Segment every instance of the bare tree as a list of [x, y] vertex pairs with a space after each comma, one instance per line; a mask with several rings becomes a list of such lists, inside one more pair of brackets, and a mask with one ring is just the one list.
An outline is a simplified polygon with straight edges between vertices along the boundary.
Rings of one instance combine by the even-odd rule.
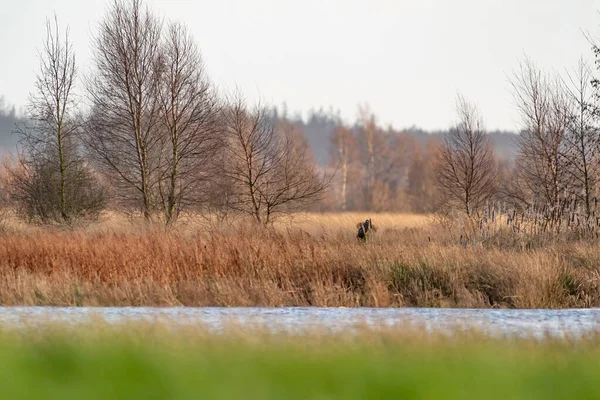
[[374, 193], [376, 182], [376, 147], [378, 142], [382, 142], [381, 132], [377, 125], [376, 119], [369, 106], [365, 104], [360, 106], [358, 112], [358, 121], [361, 127], [359, 135], [362, 160], [365, 170], [364, 187], [362, 191], [364, 195], [365, 207], [368, 211], [372, 208], [374, 200]]
[[[376, 142], [376, 147], [375, 188], [379, 187], [385, 190], [377, 190], [372, 199], [372, 204], [371, 209], [378, 211], [391, 210], [398, 210], [405, 205], [407, 201], [405, 189], [408, 182], [408, 169], [410, 153], [413, 146], [413, 139], [405, 133], [396, 133], [389, 128], [380, 135], [381, 140]], [[387, 195], [383, 194], [387, 191]]]
[[40, 56], [40, 67], [35, 86], [35, 91], [30, 97], [28, 108], [29, 125], [22, 124], [17, 127], [17, 131], [20, 135], [23, 152], [19, 160], [20, 168], [10, 169], [13, 186], [13, 196], [29, 218], [39, 217], [43, 221], [68, 222], [79, 217], [95, 215], [101, 210], [105, 201], [105, 191], [98, 186], [91, 172], [80, 155], [77, 135], [81, 126], [81, 119], [77, 114], [74, 91], [77, 74], [75, 56], [68, 29], [61, 35], [56, 15], [52, 24], [48, 19], [46, 23], [46, 36]]
[[598, 187], [598, 147], [600, 143], [598, 136], [598, 129], [595, 119], [593, 104], [593, 94], [591, 90], [592, 75], [589, 67], [582, 58], [573, 74], [568, 74], [569, 81], [566, 87], [569, 105], [565, 138], [566, 145], [563, 151], [563, 156], [566, 162], [566, 168], [576, 196], [582, 200], [584, 205], [587, 218], [592, 215], [592, 203]]
[[335, 167], [340, 169], [338, 173], [339, 177], [340, 207], [341, 211], [347, 211], [348, 207], [348, 196], [349, 178], [351, 175], [351, 169], [357, 157], [356, 152], [356, 139], [351, 130], [341, 125], [338, 125], [335, 130], [332, 139], [332, 147], [331, 160]]
[[526, 59], [515, 74], [511, 82], [515, 99], [523, 121], [523, 129], [518, 139], [519, 152], [516, 161], [516, 168], [519, 184], [517, 188], [520, 193], [511, 195], [528, 204], [535, 201], [539, 201], [552, 207], [558, 206], [561, 196], [567, 188], [568, 181], [566, 164], [563, 155], [566, 133], [569, 122], [569, 114], [566, 96], [558, 79], [552, 80], [543, 74], [531, 61]]
[[165, 173], [167, 178], [161, 181], [160, 190], [166, 224], [170, 224], [174, 222], [182, 209], [196, 205], [206, 199], [209, 178], [217, 173], [216, 157], [223, 144], [220, 133], [219, 107], [216, 95], [207, 78], [200, 53], [193, 39], [184, 26], [173, 22], [168, 28], [162, 51], [162, 76], [160, 88], [160, 103], [163, 123], [166, 133], [164, 147], [166, 164]]
[[404, 193], [402, 187], [406, 182], [408, 167], [408, 157], [409, 149], [412, 144], [411, 138], [406, 134], [393, 131], [389, 126], [386, 130], [377, 124], [377, 119], [368, 106], [359, 106], [357, 125], [357, 137], [363, 173], [363, 181], [360, 191], [363, 195], [363, 202], [360, 206], [361, 209], [378, 211], [398, 209], [399, 203], [405, 203]]
[[238, 94], [224, 110], [225, 132], [228, 140], [227, 153], [227, 161], [224, 172], [225, 176], [235, 184], [234, 198], [230, 204], [237, 211], [250, 215], [259, 223], [266, 225], [279, 213], [293, 211], [319, 200], [327, 188], [331, 178], [317, 173], [315, 163], [309, 161], [306, 142], [297, 132], [277, 130], [269, 116], [267, 109], [258, 106], [252, 111], [248, 110], [243, 99]]
[[87, 126], [87, 147], [99, 170], [109, 177], [116, 189], [117, 200], [124, 206], [140, 209], [146, 219], [150, 219], [160, 206], [159, 183], [162, 177], [161, 113], [159, 90], [161, 81], [161, 66], [160, 59], [162, 22], [139, 0], [114, 0], [100, 25], [98, 34], [93, 41], [95, 72], [88, 81], [88, 92], [92, 104], [90, 120]]
[[415, 145], [411, 155], [411, 160], [408, 168], [408, 172], [406, 192], [410, 206], [411, 211], [419, 213], [430, 213], [435, 211], [438, 207], [439, 196], [437, 196], [436, 178], [435, 173], [435, 162], [440, 144], [436, 141], [430, 139], [423, 147], [419, 144]]
[[445, 136], [436, 165], [437, 184], [452, 204], [460, 205], [469, 217], [475, 214], [493, 195], [496, 189], [496, 168], [494, 151], [490, 140], [487, 135], [477, 109], [460, 96], [457, 102], [458, 122]]

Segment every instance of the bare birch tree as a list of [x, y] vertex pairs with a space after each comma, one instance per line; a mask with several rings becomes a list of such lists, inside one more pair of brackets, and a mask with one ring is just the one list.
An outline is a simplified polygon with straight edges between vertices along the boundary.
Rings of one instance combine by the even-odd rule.
[[224, 173], [226, 177], [235, 183], [235, 197], [230, 204], [234, 210], [251, 216], [259, 223], [266, 225], [270, 223], [277, 214], [293, 211], [319, 200], [328, 187], [330, 177], [318, 174], [315, 163], [309, 161], [306, 141], [301, 139], [293, 132], [284, 132], [276, 130], [267, 109], [258, 106], [249, 112], [244, 101], [240, 96], [236, 96], [229, 104], [224, 112], [225, 133], [228, 139], [227, 160]]
[[563, 151], [567, 172], [576, 195], [584, 204], [586, 216], [590, 217], [593, 211], [592, 207], [593, 199], [597, 192], [598, 186], [598, 148], [600, 144], [599, 133], [594, 115], [591, 70], [582, 58], [573, 74], [568, 74], [569, 80], [565, 86], [567, 91], [569, 111], [565, 139], [566, 147]]
[[30, 219], [39, 219], [43, 222], [53, 221], [67, 223], [77, 218], [97, 215], [105, 203], [105, 192], [95, 179], [79, 153], [77, 135], [81, 127], [81, 117], [77, 115], [74, 90], [77, 77], [76, 59], [67, 27], [62, 37], [60, 30], [56, 15], [53, 22], [46, 20], [46, 36], [40, 56], [40, 66], [35, 85], [35, 92], [31, 94], [28, 107], [29, 126], [24, 124], [19, 126], [17, 130], [21, 137], [23, 152], [19, 160], [19, 168], [11, 168], [13, 197], [19, 205], [19, 209]]
[[567, 169], [563, 154], [565, 143], [566, 131], [569, 124], [569, 113], [565, 95], [560, 82], [556, 79], [551, 79], [544, 75], [531, 61], [526, 59], [521, 65], [519, 71], [515, 73], [511, 82], [516, 103], [521, 115], [523, 128], [518, 140], [519, 152], [516, 159], [516, 168], [519, 194], [511, 194], [516, 198], [528, 204], [535, 201], [539, 201], [552, 207], [558, 206], [562, 195], [567, 188]]
[[160, 101], [162, 121], [166, 132], [163, 147], [165, 151], [165, 179], [161, 181], [160, 190], [166, 224], [173, 224], [182, 209], [196, 206], [206, 199], [209, 178], [217, 173], [217, 155], [223, 144], [220, 133], [219, 106], [216, 96], [206, 74], [200, 53], [192, 37], [184, 26], [173, 22], [168, 28], [162, 51], [162, 76], [160, 88]]
[[335, 130], [332, 139], [332, 152], [331, 156], [332, 162], [336, 168], [339, 168], [338, 173], [339, 178], [340, 206], [341, 211], [347, 211], [348, 207], [348, 194], [349, 180], [352, 167], [356, 157], [356, 139], [352, 132], [346, 127], [338, 125]]
[[459, 97], [457, 102], [458, 122], [446, 135], [436, 163], [436, 170], [437, 184], [452, 204], [459, 205], [468, 216], [472, 216], [494, 195], [496, 188], [496, 167], [494, 150], [475, 106], [469, 103], [464, 98]]
[[160, 206], [158, 185], [161, 178], [161, 168], [162, 144], [159, 124], [161, 120], [159, 96], [160, 78], [160, 64], [159, 60], [162, 23], [140, 0], [114, 0], [100, 25], [98, 34], [93, 41], [94, 73], [88, 81], [88, 92], [92, 105], [90, 119], [87, 128], [87, 147], [99, 170], [108, 176], [116, 189], [116, 195], [121, 205], [141, 210], [146, 219], [150, 219]]
[[376, 181], [376, 142], [381, 140], [381, 133], [378, 128], [375, 117], [368, 105], [361, 105], [358, 110], [359, 122], [361, 126], [359, 137], [361, 141], [362, 159], [366, 172], [363, 191], [365, 204], [365, 208], [369, 211], [372, 207], [374, 202], [374, 192]]

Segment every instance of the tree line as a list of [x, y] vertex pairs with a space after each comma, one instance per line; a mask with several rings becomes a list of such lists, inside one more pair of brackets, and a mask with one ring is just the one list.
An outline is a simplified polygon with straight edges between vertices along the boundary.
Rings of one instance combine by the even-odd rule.
[[[336, 211], [403, 211], [423, 213], [461, 214], [478, 219], [490, 217], [492, 204], [503, 205], [496, 210], [510, 211], [514, 221], [517, 214], [528, 216], [545, 227], [563, 231], [574, 226], [597, 227], [600, 223], [598, 200], [600, 184], [600, 80], [594, 76], [594, 67], [581, 59], [575, 67], [563, 74], [545, 72], [526, 56], [509, 78], [510, 87], [521, 121], [518, 134], [507, 134], [514, 150], [499, 155], [498, 134], [490, 135], [485, 126], [482, 115], [475, 104], [459, 95], [456, 104], [456, 120], [447, 131], [419, 138], [408, 131], [400, 132], [379, 126], [373, 113], [368, 107], [360, 107], [357, 122], [351, 127], [333, 119], [329, 159], [336, 172], [331, 192], [321, 205], [324, 209]], [[592, 43], [596, 69], [600, 69], [600, 48]]]
[[[436, 174], [436, 163], [445, 138], [450, 131], [428, 132], [413, 128], [399, 130], [380, 124], [374, 112], [367, 104], [359, 105], [356, 121], [348, 124], [332, 111], [326, 112], [322, 110], [311, 113], [306, 121], [297, 116], [290, 116], [276, 109], [271, 112], [276, 118], [292, 123], [302, 130], [314, 149], [318, 147], [319, 153], [315, 150], [315, 157], [319, 162], [319, 167], [334, 174], [330, 186], [320, 202], [312, 206], [312, 210], [323, 211], [434, 213], [442, 209], [444, 202], [443, 193], [438, 184]], [[502, 171], [510, 169], [514, 161], [517, 146], [513, 142], [516, 134], [509, 132], [485, 132], [495, 150], [493, 158], [497, 168]]]
[[[346, 126], [336, 114], [314, 113], [307, 123], [261, 104], [250, 105], [241, 92], [219, 93], [207, 75], [200, 50], [186, 26], [176, 21], [164, 21], [140, 0], [112, 0], [92, 39], [92, 71], [81, 76], [67, 28], [61, 31], [57, 18], [48, 21], [35, 87], [27, 108], [27, 120], [19, 122], [20, 152], [17, 162], [8, 166], [0, 190], [4, 204], [9, 202], [27, 221], [65, 223], [97, 218], [104, 209], [113, 208], [172, 224], [185, 212], [215, 215], [223, 219], [233, 215], [247, 215], [266, 225], [279, 214], [299, 210], [336, 211], [384, 211], [428, 213], [457, 211], [479, 217], [490, 202], [502, 202], [520, 210], [541, 207], [548, 216], [574, 201], [582, 216], [595, 219], [600, 178], [600, 137], [598, 133], [600, 86], [591, 66], [581, 61], [576, 68], [560, 77], [540, 70], [530, 59], [524, 59], [511, 78], [511, 87], [522, 121], [519, 135], [489, 133], [475, 104], [460, 96], [457, 100], [457, 119], [445, 133], [425, 134], [382, 127], [369, 106], [360, 106], [355, 124]], [[500, 141], [509, 154], [498, 153]], [[593, 45], [598, 67], [600, 50]], [[318, 143], [310, 151], [309, 139]]]
[[[600, 220], [598, 201], [600, 177], [600, 84], [591, 66], [581, 59], [575, 68], [562, 74], [549, 73], [542, 70], [530, 59], [525, 58], [510, 78], [511, 89], [521, 120], [521, 133], [515, 138], [518, 150], [512, 167], [502, 169], [494, 161], [494, 147], [485, 132], [481, 116], [474, 105], [461, 98], [458, 102], [458, 119], [454, 127], [446, 134], [436, 161], [436, 182], [443, 196], [447, 209], [464, 211], [467, 216], [481, 218], [489, 216], [489, 204], [503, 202], [505, 210], [511, 209], [508, 214], [508, 223], [514, 222], [517, 215], [530, 221], [536, 232], [564, 232], [572, 230], [595, 232]], [[600, 49], [592, 44], [596, 68], [600, 67]], [[521, 229], [518, 223], [515, 228]]]
[[233, 213], [249, 215], [259, 223], [268, 224], [278, 214], [292, 211], [318, 201], [325, 192], [331, 177], [317, 169], [306, 142], [292, 124], [275, 120], [267, 107], [260, 104], [251, 107], [240, 92], [223, 94], [218, 92], [207, 75], [200, 51], [186, 26], [178, 22], [164, 21], [140, 0], [114, 0], [103, 17], [92, 40], [93, 67], [91, 73], [81, 77], [68, 29], [61, 31], [57, 18], [48, 21], [35, 88], [27, 107], [27, 122], [17, 126], [21, 147], [16, 165], [7, 165], [10, 200], [20, 215], [31, 221], [46, 223], [68, 223], [95, 218], [108, 207], [141, 214], [147, 220], [157, 219], [170, 226], [185, 212], [197, 212], [223, 216]]

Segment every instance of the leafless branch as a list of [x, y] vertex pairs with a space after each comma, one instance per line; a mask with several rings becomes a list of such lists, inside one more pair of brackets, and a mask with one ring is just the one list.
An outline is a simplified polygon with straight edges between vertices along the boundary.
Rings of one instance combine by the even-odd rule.
[[496, 177], [497, 173], [493, 148], [484, 128], [483, 123], [476, 108], [460, 96], [457, 103], [458, 122], [448, 133], [444, 138], [444, 143], [440, 151], [436, 166], [437, 184], [451, 202], [460, 206], [469, 217], [475, 214], [496, 191]]

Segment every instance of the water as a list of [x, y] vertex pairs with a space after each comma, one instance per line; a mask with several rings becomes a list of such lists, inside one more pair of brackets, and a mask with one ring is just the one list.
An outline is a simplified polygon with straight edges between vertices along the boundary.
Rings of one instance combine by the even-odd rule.
[[389, 309], [357, 308], [198, 308], [180, 307], [176, 308], [116, 307], [106, 308], [0, 307], [0, 325], [17, 326], [24, 324], [35, 326], [49, 322], [66, 324], [83, 323], [98, 318], [108, 323], [166, 320], [174, 326], [181, 324], [199, 325], [210, 330], [221, 331], [233, 322], [237, 326], [252, 326], [276, 332], [290, 332], [299, 333], [314, 328], [335, 332], [353, 330], [358, 325], [402, 329], [418, 323], [420, 328], [430, 332], [451, 332], [457, 328], [476, 329], [492, 335], [508, 335], [541, 337], [545, 335], [560, 336], [574, 336], [594, 332], [600, 333], [600, 309], [540, 310], [460, 309], [428, 309], [406, 308]]

